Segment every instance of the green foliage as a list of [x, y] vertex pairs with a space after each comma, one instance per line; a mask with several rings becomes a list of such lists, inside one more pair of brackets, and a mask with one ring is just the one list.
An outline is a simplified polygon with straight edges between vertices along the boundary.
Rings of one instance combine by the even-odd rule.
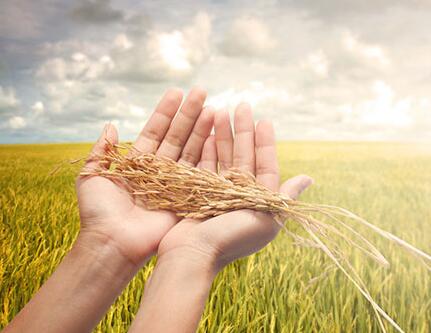
[[[259, 253], [231, 264], [217, 276], [200, 325], [200, 332], [378, 332], [377, 322], [370, 306], [340, 272], [332, 270], [313, 283], [308, 282], [326, 270], [330, 262], [322, 253], [314, 249], [297, 247], [282, 233], [276, 240]], [[0, 328], [4, 327], [30, 299], [59, 263], [72, 244], [80, 228], [74, 186], [75, 169], [66, 166], [52, 177], [48, 173], [63, 160], [84, 156], [89, 151], [90, 145], [74, 144], [70, 145], [34, 145], [0, 146]], [[300, 198], [309, 202], [333, 204], [348, 209], [430, 253], [431, 247], [431, 147], [399, 144], [357, 143], [282, 143], [278, 145], [283, 180], [298, 173], [310, 174], [317, 183]], [[355, 253], [349, 258], [364, 279], [376, 301], [408, 332], [431, 332], [431, 275], [416, 260], [388, 241], [370, 234], [371, 238], [393, 264], [389, 269], [382, 268]], [[125, 332], [138, 308], [145, 282], [155, 264], [153, 259], [131, 282], [96, 329], [95, 332]]]

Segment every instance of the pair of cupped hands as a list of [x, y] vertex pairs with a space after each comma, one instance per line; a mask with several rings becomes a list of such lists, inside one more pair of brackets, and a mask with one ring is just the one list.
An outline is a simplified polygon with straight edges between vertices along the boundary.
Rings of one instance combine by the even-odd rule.
[[[188, 257], [193, 261], [198, 261], [212, 270], [218, 271], [231, 261], [258, 251], [273, 239], [281, 228], [270, 214], [244, 209], [231, 212], [204, 221], [177, 217], [173, 212], [148, 210], [136, 203], [133, 197], [120, 185], [100, 176], [80, 177], [76, 180], [81, 224], [80, 236], [89, 239], [93, 238], [116, 248], [118, 254], [134, 265], [140, 267], [152, 256], [157, 254], [159, 261], [175, 256]], [[137, 151], [144, 153], [153, 153], [194, 167], [203, 168], [222, 174], [232, 167], [255, 175], [256, 181], [274, 191], [279, 191], [294, 199], [313, 182], [309, 176], [301, 175], [289, 179], [280, 186], [275, 137], [272, 123], [266, 120], [260, 121], [255, 126], [250, 105], [241, 102], [235, 109], [233, 131], [228, 111], [222, 110], [215, 111], [211, 106], [204, 106], [206, 92], [200, 88], [193, 88], [184, 100], [180, 89], [170, 89], [164, 94], [150, 118], [133, 144]], [[107, 124], [93, 148], [85, 168], [102, 167], [108, 169], [109, 165], [99, 163], [95, 157], [102, 155], [107, 147], [107, 142], [118, 143], [118, 134], [116, 128], [111, 124]]]
[[[229, 262], [257, 251], [271, 241], [281, 228], [270, 214], [249, 210], [237, 210], [207, 220], [181, 219], [172, 212], [148, 210], [140, 204], [136, 204], [134, 198], [120, 185], [100, 176], [78, 177], [77, 184], [78, 200], [82, 227], [75, 246], [86, 248], [85, 253], [89, 253], [102, 267], [107, 261], [105, 252], [112, 263], [112, 277], [103, 279], [111, 296], [103, 296], [103, 291], [94, 291], [95, 300], [100, 299], [97, 313], [85, 320], [81, 327], [91, 327], [103, 313], [112, 298], [150, 257], [157, 254], [157, 264], [146, 286], [140, 308], [130, 329], [131, 332], [193, 332], [198, 325], [214, 276]], [[175, 89], [168, 89], [134, 143], [134, 152], [153, 153], [192, 166], [206, 169], [223, 174], [232, 167], [256, 175], [256, 181], [274, 191], [279, 191], [294, 199], [313, 181], [307, 176], [297, 176], [280, 185], [274, 131], [271, 121], [261, 121], [255, 126], [250, 106], [244, 103], [236, 106], [233, 131], [228, 111], [216, 110], [209, 106], [204, 107], [206, 91], [194, 87], [183, 101], [182, 91]], [[109, 166], [97, 160], [107, 148], [108, 143], [118, 143], [118, 135], [114, 125], [107, 124], [95, 145], [84, 168], [108, 168]], [[118, 280], [118, 276], [122, 276], [116, 287], [109, 287], [109, 281]], [[121, 270], [127, 270], [131, 273], [122, 274]], [[84, 303], [87, 296], [83, 296]]]

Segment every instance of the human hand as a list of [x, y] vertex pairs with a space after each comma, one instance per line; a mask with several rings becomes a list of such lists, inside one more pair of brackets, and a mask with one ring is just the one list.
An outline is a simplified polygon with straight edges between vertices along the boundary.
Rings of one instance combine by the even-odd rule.
[[[189, 219], [182, 220], [167, 233], [160, 244], [158, 252], [159, 260], [164, 260], [165, 257], [193, 257], [192, 261], [201, 260], [205, 265], [209, 265], [217, 271], [233, 260], [253, 253], [261, 249], [275, 237], [280, 229], [280, 225], [276, 223], [270, 214], [245, 209], [231, 212], [204, 221]], [[216, 172], [218, 163], [220, 174], [225, 173], [229, 168], [234, 167], [256, 176], [256, 181], [274, 191], [279, 191], [294, 199], [313, 182], [309, 176], [300, 175], [290, 179], [279, 187], [279, 174], [273, 126], [270, 121], [262, 121], [258, 123], [255, 130], [251, 109], [247, 104], [241, 104], [236, 108], [234, 123], [235, 136], [233, 136], [228, 113], [219, 111], [215, 116], [215, 138], [209, 137], [204, 145], [200, 167], [206, 168]]]
[[[156, 252], [161, 239], [179, 220], [174, 213], [166, 211], [150, 211], [136, 204], [132, 196], [120, 185], [106, 178], [97, 176], [87, 177], [80, 176], [77, 180], [76, 184], [81, 222], [81, 230], [78, 241], [85, 246], [99, 242], [112, 246], [129, 261], [138, 266], [142, 265], [150, 256]], [[206, 91], [196, 88], [191, 91], [180, 108], [182, 97], [181, 91], [174, 89], [168, 90], [160, 101], [156, 109], [133, 145], [137, 150], [143, 153], [154, 153], [158, 155], [168, 157], [174, 160], [194, 165], [200, 160], [202, 148], [213, 126], [213, 111], [208, 108], [202, 109], [206, 96]], [[115, 126], [108, 124], [93, 148], [90, 158], [85, 165], [85, 169], [99, 167], [108, 168], [108, 165], [101, 165], [96, 156], [103, 154], [107, 146], [107, 140], [114, 144], [118, 142], [118, 135]]]
[[[173, 214], [161, 211], [148, 211], [135, 204], [132, 196], [119, 184], [98, 176], [80, 176], [76, 183], [81, 221], [81, 230], [76, 242], [52, 275], [32, 299], [5, 329], [5, 332], [91, 332], [114, 300], [124, 288], [140, 267], [156, 250], [160, 241], [165, 234], [179, 219]], [[185, 100], [178, 112], [182, 99], [182, 92], [173, 89], [168, 91], [161, 100], [153, 114], [134, 144], [135, 148], [144, 153], [151, 152], [193, 165], [200, 159], [203, 145], [213, 126], [213, 114], [211, 109], [201, 110], [207, 93], [199, 89], [193, 89]], [[115, 126], [107, 125], [93, 149], [85, 168], [109, 168], [98, 160], [108, 146], [108, 141], [114, 144], [119, 142]]]
[[[217, 272], [230, 262], [240, 257], [248, 255], [259, 250], [274, 238], [280, 229], [270, 214], [249, 210], [238, 210], [205, 220], [184, 219], [179, 222], [163, 237], [158, 249], [158, 260], [150, 280], [147, 284], [140, 308], [131, 327], [129, 332], [194, 332], [198, 326], [212, 282]], [[250, 107], [244, 103], [237, 107], [235, 115], [235, 138], [232, 133], [229, 116], [226, 112], [217, 112], [215, 116], [215, 136], [209, 136], [205, 143], [199, 167], [206, 168], [215, 172], [225, 173], [229, 168], [234, 167], [256, 175], [256, 181], [274, 191], [278, 190], [292, 198], [296, 198], [313, 181], [307, 176], [297, 176], [287, 181], [279, 189], [279, 176], [274, 135], [272, 124], [266, 121], [259, 122], [255, 128]]]

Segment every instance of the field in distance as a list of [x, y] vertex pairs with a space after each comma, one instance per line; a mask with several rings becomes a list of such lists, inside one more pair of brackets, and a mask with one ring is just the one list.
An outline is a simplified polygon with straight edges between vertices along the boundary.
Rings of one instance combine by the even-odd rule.
[[[332, 262], [316, 249], [295, 246], [286, 235], [280, 234], [276, 240], [259, 253], [231, 264], [217, 276], [200, 325], [200, 332], [378, 332], [378, 326], [372, 308], [340, 272], [328, 268]], [[80, 227], [74, 187], [74, 178], [78, 170], [67, 165], [52, 177], [48, 173], [62, 161], [86, 156], [91, 144], [50, 144], [46, 145], [0, 145], [0, 329], [4, 327], [26, 303], [53, 271], [72, 244]], [[283, 180], [299, 173], [309, 174], [316, 182], [300, 199], [308, 202], [332, 204], [346, 208], [402, 238], [426, 252], [431, 254], [431, 145], [376, 143], [280, 142], [278, 148]], [[431, 275], [418, 260], [405, 253], [402, 249], [375, 235], [369, 234], [371, 239], [391, 262], [391, 268], [385, 269], [354, 252], [350, 258], [355, 267], [366, 282], [373, 297], [397, 322], [407, 332], [431, 332]], [[94, 332], [126, 332], [134, 314], [137, 310], [144, 286], [154, 264], [153, 259], [131, 282]]]

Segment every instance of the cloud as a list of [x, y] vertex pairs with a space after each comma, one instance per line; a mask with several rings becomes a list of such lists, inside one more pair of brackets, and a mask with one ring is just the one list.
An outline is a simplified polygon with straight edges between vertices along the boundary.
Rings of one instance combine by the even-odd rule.
[[39, 101], [38, 101], [34, 103], [31, 108], [34, 114], [35, 115], [37, 116], [43, 114], [43, 113], [45, 109], [43, 102]]
[[[165, 89], [173, 85], [186, 89], [196, 84], [209, 89], [209, 103], [232, 109], [241, 101], [248, 101], [254, 108], [258, 118], [266, 117], [275, 120], [279, 139], [349, 139], [420, 140], [431, 139], [430, 64], [428, 55], [431, 51], [427, 33], [431, 28], [426, 1], [410, 6], [404, 1], [377, 0], [374, 4], [330, 0], [323, 3], [312, 1], [259, 1], [246, 5], [242, 2], [185, 1], [181, 7], [173, 6], [171, 1], [150, 2], [89, 0], [76, 2], [44, 0], [36, 2], [18, 0], [0, 3], [0, 118], [0, 141], [92, 140], [105, 122], [110, 121], [119, 126], [123, 138], [131, 139], [148, 117], [151, 109]], [[23, 118], [26, 127], [12, 129], [9, 122], [15, 117]], [[400, 20], [409, 24], [399, 25]], [[20, 126], [16, 119], [13, 126]]]
[[26, 121], [23, 117], [17, 116], [13, 116], [8, 120], [8, 124], [10, 128], [15, 130], [16, 129], [20, 129], [26, 127]]
[[124, 14], [121, 10], [115, 9], [110, 5], [110, 0], [82, 0], [80, 4], [73, 9], [70, 13], [71, 18], [81, 23], [94, 24], [104, 24], [122, 21], [124, 18]]
[[[340, 93], [338, 97], [332, 98], [316, 97], [308, 92], [297, 89], [288, 90], [262, 82], [256, 81], [246, 85], [227, 89], [212, 93], [206, 103], [217, 108], [226, 108], [231, 111], [240, 103], [245, 101], [251, 104], [257, 119], [273, 119], [279, 138], [290, 138], [338, 140], [355, 140], [359, 137], [365, 140], [395, 139], [401, 135], [407, 140], [416, 140], [421, 137], [418, 134], [418, 130], [422, 131], [431, 128], [431, 118], [425, 116], [431, 112], [431, 101], [426, 98], [419, 99], [411, 96], [397, 95], [396, 91], [386, 82], [382, 80], [376, 80], [370, 86], [366, 87], [365, 97], [361, 98], [356, 102]], [[325, 92], [318, 92], [316, 96], [325, 96]], [[421, 136], [430, 136], [424, 132]]]
[[389, 65], [390, 61], [387, 57], [382, 47], [378, 45], [373, 45], [365, 43], [360, 42], [356, 37], [352, 35], [349, 31], [344, 34], [342, 41], [344, 46], [348, 51], [363, 57], [380, 65], [385, 66]]
[[366, 124], [386, 126], [407, 127], [412, 124], [412, 120], [410, 114], [412, 102], [410, 98], [406, 98], [398, 100], [395, 99], [395, 94], [392, 88], [384, 81], [377, 81], [373, 83], [372, 88], [374, 95], [373, 99], [364, 101], [357, 106], [358, 110], [356, 110], [360, 118]]
[[42, 63], [36, 73], [36, 77], [48, 81], [80, 80], [88, 80], [95, 79], [103, 75], [113, 69], [114, 65], [111, 58], [107, 55], [96, 58], [91, 58], [80, 52], [76, 52], [71, 55], [69, 59], [61, 58], [62, 57], [51, 58]]
[[[59, 58], [43, 63], [37, 74], [42, 101], [35, 102], [32, 106], [32, 115], [38, 122], [43, 123], [48, 127], [54, 127], [60, 130], [64, 130], [63, 135], [69, 136], [78, 136], [80, 132], [75, 132], [71, 129], [79, 127], [88, 129], [96, 126], [100, 127], [103, 123], [112, 122], [119, 125], [121, 129], [130, 135], [139, 129], [142, 120], [148, 116], [148, 112], [141, 104], [145, 95], [138, 92], [130, 93], [129, 89], [123, 84], [107, 79], [104, 75], [104, 71], [109, 69], [110, 60], [108, 56], [97, 59], [93, 59], [81, 53], [75, 53], [68, 59]], [[83, 135], [90, 135], [89, 132], [82, 132]]]
[[151, 31], [153, 21], [152, 20], [150, 16], [144, 13], [137, 12], [135, 11], [133, 15], [131, 15], [125, 19], [124, 23], [126, 30], [125, 28], [127, 34], [138, 38], [145, 35], [150, 29]]
[[125, 51], [129, 49], [135, 45], [133, 43], [126, 34], [122, 33], [122, 34], [117, 35], [114, 40], [114, 47], [122, 51]]
[[166, 31], [152, 30], [142, 39], [138, 38], [135, 42], [125, 34], [118, 35], [116, 38], [115, 48], [111, 52], [112, 59], [115, 64], [115, 68], [111, 74], [113, 78], [117, 78], [128, 81], [163, 81], [178, 78], [186, 78], [193, 74], [196, 68], [205, 61], [209, 54], [209, 39], [211, 31], [211, 21], [209, 16], [205, 13], [198, 13], [194, 18], [191, 24], [180, 30]]
[[129, 97], [127, 88], [113, 83], [109, 85], [99, 81], [64, 80], [66, 81], [58, 81], [41, 84], [42, 94], [47, 103], [44, 107], [46, 116], [52, 121], [57, 122], [71, 121], [74, 122], [90, 122], [94, 120], [108, 120], [113, 117], [127, 117], [126, 107], [125, 106]]
[[35, 36], [39, 35], [41, 28], [41, 24], [36, 13], [36, 9], [37, 5], [32, 1], [18, 0], [12, 1], [3, 1], [0, 6], [0, 36], [7, 38], [23, 39], [35, 37]]
[[74, 38], [68, 39], [52, 42], [44, 42], [38, 47], [37, 52], [38, 56], [40, 56], [43, 61], [57, 57], [70, 57], [74, 53], [83, 53], [89, 57], [99, 57], [105, 54], [110, 47], [112, 47], [112, 36], [107, 40], [101, 39], [96, 42], [88, 40]]
[[248, 57], [261, 56], [269, 53], [277, 46], [277, 42], [264, 22], [254, 17], [241, 17], [234, 20], [227, 32], [220, 46], [221, 52], [228, 56], [239, 57]]
[[22, 117], [15, 114], [20, 113], [21, 101], [16, 97], [15, 90], [11, 88], [4, 88], [0, 85], [0, 128], [3, 130], [7, 129], [16, 130], [26, 127], [26, 120]]
[[209, 97], [207, 104], [215, 107], [216, 108], [227, 108], [232, 109], [242, 102], [247, 102], [253, 107], [259, 110], [262, 106], [272, 108], [276, 105], [283, 105], [288, 104], [291, 98], [288, 93], [288, 92], [282, 89], [273, 88], [266, 86], [263, 82], [255, 81], [246, 86], [235, 89], [231, 88], [215, 94]]
[[338, 21], [341, 20], [349, 20], [353, 16], [363, 16], [372, 15], [378, 12], [384, 14], [388, 11], [395, 8], [408, 9], [412, 8], [423, 9], [431, 9], [431, 3], [427, 0], [414, 0], [410, 1], [400, 0], [377, 0], [372, 3], [364, 1], [346, 0], [327, 0], [323, 2], [318, 2], [311, 0], [304, 0], [300, 1], [290, 0], [285, 2], [285, 4], [306, 10], [309, 14], [324, 20]]
[[15, 110], [19, 106], [20, 102], [18, 98], [16, 96], [14, 89], [10, 88], [4, 88], [0, 85], [0, 114], [8, 114]]
[[128, 35], [124, 32], [115, 35], [111, 39], [111, 43], [102, 43], [96, 45], [83, 41], [72, 40], [44, 45], [43, 53], [48, 55], [50, 50], [53, 56], [45, 59], [35, 71], [35, 77], [42, 99], [31, 106], [32, 116], [37, 116], [39, 122], [59, 128], [85, 123], [92, 124], [108, 121], [112, 121], [127, 131], [136, 130], [140, 125], [140, 120], [148, 116], [148, 110], [142, 106], [144, 100], [153, 101], [156, 96], [148, 94], [155, 90], [150, 88], [147, 94], [136, 91], [132, 93], [127, 86], [132, 82], [146, 82], [182, 79], [189, 77], [209, 54], [209, 35], [211, 31], [211, 20], [206, 13], [198, 13], [189, 24], [180, 29], [173, 30], [165, 29], [153, 29], [143, 36]]
[[323, 50], [319, 50], [315, 52], [310, 54], [309, 54], [304, 62], [302, 62], [302, 66], [307, 69], [309, 69], [313, 72], [318, 76], [323, 77], [327, 77], [328, 75], [329, 66], [329, 62], [327, 57]]

